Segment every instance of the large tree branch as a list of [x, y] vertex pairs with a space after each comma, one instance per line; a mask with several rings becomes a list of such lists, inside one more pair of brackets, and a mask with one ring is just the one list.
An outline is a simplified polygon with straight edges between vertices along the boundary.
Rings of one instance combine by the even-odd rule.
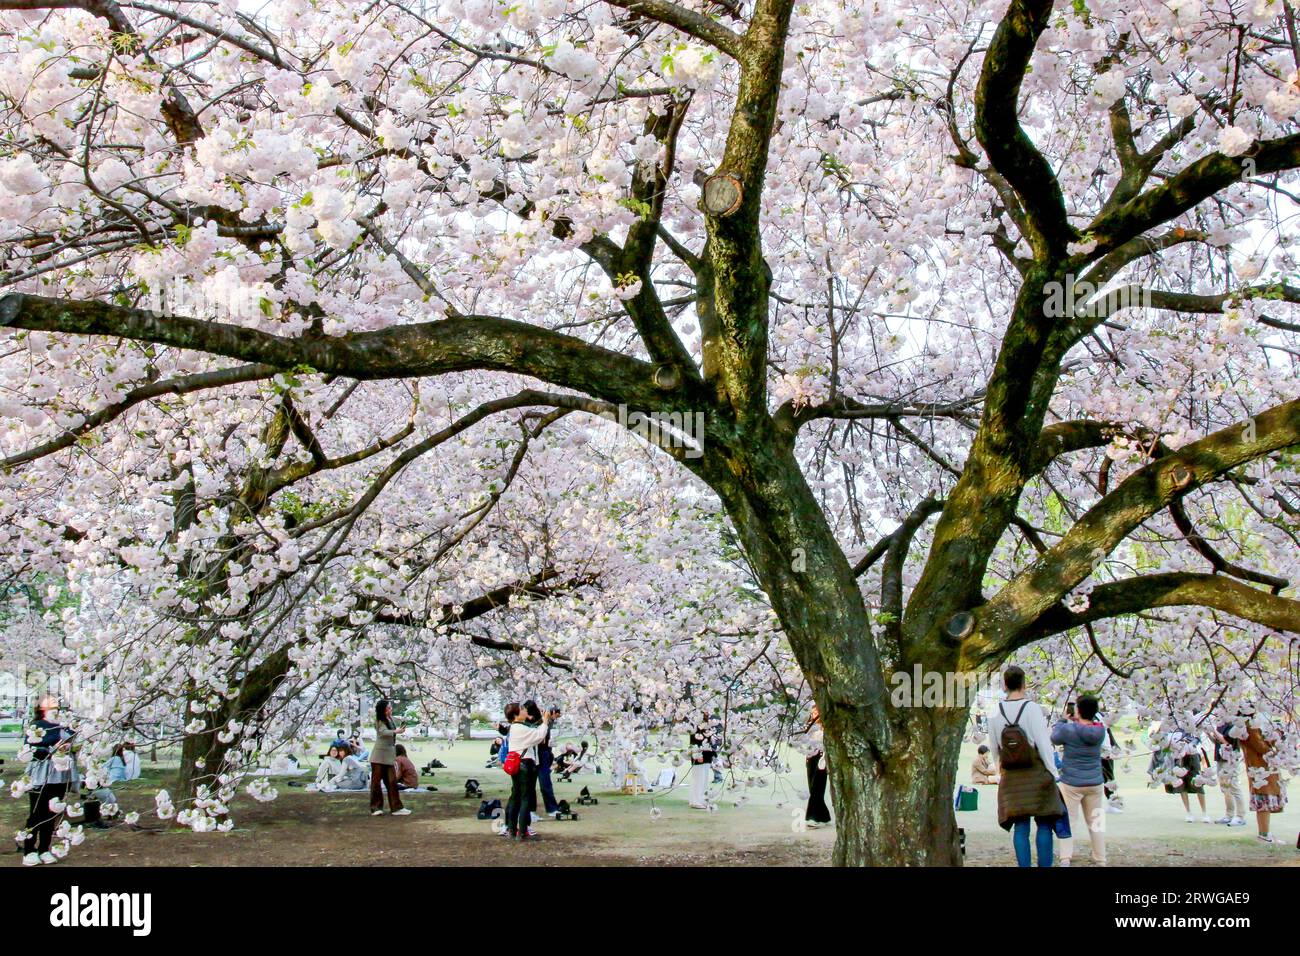
[[1192, 606], [1211, 608], [1272, 629], [1300, 634], [1300, 601], [1276, 595], [1223, 575], [1188, 572], [1169, 572], [1144, 575], [1098, 585], [1090, 594], [1088, 608], [1075, 612], [1058, 603], [1048, 609], [1016, 638], [1011, 649], [1023, 646], [1048, 636], [1098, 621], [1161, 607]]
[[744, 39], [727, 27], [702, 14], [666, 0], [605, 0], [608, 4], [672, 27], [677, 30], [718, 49], [738, 62], [744, 54]]
[[903, 417], [973, 419], [972, 411], [983, 399], [983, 394], [948, 402], [920, 403], [916, 404], [884, 402], [864, 403], [845, 396], [814, 405], [806, 405], [796, 408], [793, 402], [787, 401], [775, 412], [776, 421], [787, 429], [797, 429], [814, 420], [827, 418], [843, 420], [864, 419], [878, 419], [891, 420]]
[[975, 134], [994, 168], [1017, 192], [1029, 231], [1028, 240], [1041, 259], [1059, 258], [1076, 233], [1069, 225], [1063, 195], [1053, 169], [1024, 131], [1018, 119], [1020, 88], [1039, 38], [1049, 24], [1053, 0], [1014, 0], [997, 28], [983, 62], [975, 96]]
[[0, 326], [46, 332], [111, 336], [199, 351], [286, 369], [305, 366], [320, 372], [364, 380], [430, 376], [474, 369], [514, 372], [616, 403], [655, 411], [700, 410], [706, 399], [686, 384], [670, 391], [658, 386], [653, 365], [564, 334], [504, 318], [472, 315], [346, 335], [289, 338], [255, 329], [116, 306], [99, 301], [56, 299], [13, 292], [0, 299]]
[[1019, 633], [1068, 593], [1143, 522], [1189, 491], [1243, 464], [1300, 443], [1300, 399], [1268, 409], [1246, 423], [1230, 426], [1170, 453], [1137, 470], [1084, 514], [1057, 544], [1016, 577], [976, 612], [977, 626], [962, 650], [972, 660], [996, 660], [1014, 646]]
[[1181, 215], [1224, 188], [1243, 180], [1247, 173], [1258, 175], [1284, 171], [1300, 166], [1300, 133], [1258, 143], [1245, 157], [1230, 157], [1216, 151], [1194, 162], [1158, 186], [1144, 192], [1118, 207], [1099, 216], [1085, 231], [1097, 241], [1088, 258], [1097, 258], [1149, 230]]
[[766, 170], [776, 119], [785, 48], [794, 0], [759, 0], [745, 37], [738, 90], [721, 164], [711, 181], [722, 186], [729, 203], [711, 201], [709, 180], [704, 183], [707, 240], [702, 271], [697, 275], [698, 309], [701, 328], [705, 378], [714, 383], [716, 394], [743, 418], [767, 416], [768, 298], [772, 274], [763, 257], [760, 223]]
[[883, 635], [896, 649], [902, 637], [903, 595], [903, 573], [912, 540], [929, 516], [943, 508], [943, 502], [930, 495], [919, 503], [890, 536], [881, 573], [881, 609], [888, 616], [883, 623]]

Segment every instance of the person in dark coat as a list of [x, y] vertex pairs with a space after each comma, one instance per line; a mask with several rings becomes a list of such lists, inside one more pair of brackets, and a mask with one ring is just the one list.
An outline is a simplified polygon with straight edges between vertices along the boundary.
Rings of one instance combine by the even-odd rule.
[[546, 715], [547, 735], [543, 743], [538, 745], [538, 785], [546, 815], [554, 815], [560, 809], [555, 796], [552, 781], [552, 769], [555, 757], [551, 744], [551, 729], [561, 716], [560, 708], [552, 708]]
[[814, 702], [811, 711], [809, 723], [803, 733], [806, 742], [804, 747], [806, 770], [809, 789], [809, 796], [805, 810], [805, 825], [810, 828], [823, 827], [831, 822], [831, 814], [825, 799], [827, 785], [828, 769], [824, 751], [824, 737], [821, 725], [819, 709]]

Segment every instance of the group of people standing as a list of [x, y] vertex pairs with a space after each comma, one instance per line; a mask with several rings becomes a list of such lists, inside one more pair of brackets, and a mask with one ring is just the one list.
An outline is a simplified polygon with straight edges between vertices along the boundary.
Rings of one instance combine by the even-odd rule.
[[[1267, 733], [1268, 723], [1248, 702], [1239, 707], [1232, 719], [1202, 720], [1193, 729], [1174, 726], [1164, 733], [1153, 732], [1152, 738], [1161, 742], [1154, 750], [1148, 772], [1154, 779], [1163, 779], [1166, 792], [1180, 795], [1188, 823], [1198, 819], [1191, 809], [1190, 796], [1197, 797], [1201, 821], [1236, 827], [1245, 826], [1248, 811], [1255, 813], [1258, 841], [1265, 843], [1277, 842], [1271, 833], [1271, 815], [1285, 810], [1286, 798], [1279, 773], [1267, 763], [1274, 746]], [[1213, 748], [1214, 778], [1221, 790], [1225, 805], [1224, 815], [1212, 821], [1207, 810], [1205, 792], [1205, 754], [1202, 748], [1207, 737]], [[1244, 768], [1248, 786], [1243, 790], [1241, 779]]]
[[[1026, 696], [1024, 670], [1012, 665], [1002, 674], [1006, 695], [987, 722], [988, 740], [972, 768], [973, 782], [998, 785], [998, 824], [1012, 833], [1016, 863], [1024, 868], [1033, 865], [1030, 841], [1031, 822], [1036, 829], [1034, 840], [1038, 867], [1053, 866], [1054, 838], [1060, 838], [1059, 866], [1071, 865], [1075, 834], [1081, 826], [1086, 828], [1093, 864], [1106, 866], [1105, 813], [1122, 809], [1108, 802], [1107, 789], [1113, 787], [1114, 773], [1106, 771], [1103, 749], [1111, 734], [1099, 716], [1099, 702], [1091, 695], [1081, 695], [1050, 729], [1043, 707]], [[1272, 746], [1252, 708], [1246, 706], [1231, 720], [1209, 725], [1208, 734], [1215, 744], [1216, 770], [1227, 810], [1218, 822], [1233, 826], [1244, 825], [1245, 802], [1239, 781], [1243, 761], [1248, 769], [1251, 809], [1256, 811], [1260, 841], [1275, 842], [1269, 833], [1269, 815], [1283, 811], [1285, 799], [1278, 772], [1268, 766], [1267, 756]], [[1164, 779], [1167, 792], [1181, 794], [1189, 823], [1194, 819], [1187, 794], [1198, 795], [1204, 822], [1213, 822], [1206, 813], [1198, 735], [1177, 728], [1166, 734], [1153, 759], [1151, 773]]]

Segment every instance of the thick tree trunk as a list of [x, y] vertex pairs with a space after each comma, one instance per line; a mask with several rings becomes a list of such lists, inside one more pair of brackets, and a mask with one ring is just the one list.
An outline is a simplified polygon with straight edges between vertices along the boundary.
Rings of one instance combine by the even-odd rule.
[[873, 630], [859, 584], [792, 455], [759, 434], [734, 457], [726, 474], [710, 475], [739, 532], [751, 562], [780, 620], [821, 711], [832, 798], [838, 831], [834, 861], [840, 865], [959, 865], [961, 861], [951, 800], [967, 706], [895, 708], [890, 701], [890, 676], [895, 670], [910, 674], [915, 662], [928, 672], [945, 673], [956, 665], [954, 650], [931, 640], [889, 641]]
[[[220, 742], [214, 733], [203, 732], [189, 735], [183, 739], [181, 760], [176, 783], [177, 799], [192, 799], [199, 785], [205, 785], [214, 790], [216, 777], [222, 770], [226, 752], [230, 747]], [[199, 767], [196, 762], [203, 759], [203, 766]]]
[[904, 715], [891, 752], [877, 758], [872, 741], [853, 723], [828, 714], [823, 716], [828, 775], [831, 786], [832, 806], [837, 830], [833, 861], [837, 866], [956, 866], [962, 863], [952, 798], [962, 734], [967, 717], [965, 707], [946, 710], [917, 709]]
[[[225, 726], [231, 718], [246, 720], [249, 715], [257, 715], [287, 674], [291, 666], [288, 647], [282, 647], [253, 667], [237, 680], [242, 690], [234, 700], [224, 702], [220, 708], [207, 716], [207, 729], [197, 734], [187, 735], [183, 740], [181, 761], [177, 781], [177, 791], [182, 798], [192, 797], [197, 787], [202, 784], [213, 786], [216, 776], [229, 768], [223, 766], [226, 754], [234, 744], [226, 745], [218, 739], [216, 731]], [[203, 767], [196, 765], [199, 759], [203, 759]]]

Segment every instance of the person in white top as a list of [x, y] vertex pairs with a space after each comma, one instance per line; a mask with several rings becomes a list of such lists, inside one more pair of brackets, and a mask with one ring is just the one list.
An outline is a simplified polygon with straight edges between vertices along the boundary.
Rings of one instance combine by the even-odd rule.
[[1027, 698], [1022, 689], [1008, 694], [988, 720], [989, 732], [988, 744], [995, 764], [1001, 761], [1000, 746], [1002, 730], [1011, 722], [1016, 722], [1024, 731], [1054, 779], [1059, 777], [1055, 764], [1055, 754], [1045, 713], [1037, 702]]
[[538, 757], [537, 746], [546, 739], [548, 728], [547, 717], [539, 712], [527, 715], [518, 703], [512, 702], [506, 706], [505, 715], [510, 725], [506, 746], [508, 753], [520, 754], [519, 766], [512, 777], [512, 790], [506, 813], [506, 832], [512, 837], [527, 839], [535, 836], [530, 824], [536, 807], [536, 788]]
[[123, 756], [126, 772], [126, 781], [137, 779], [141, 776], [141, 768], [140, 759], [133, 742], [126, 742], [123, 746]]
[[[1035, 842], [1039, 867], [1052, 867], [1054, 825], [1064, 809], [1057, 785], [1059, 777], [1046, 716], [1040, 706], [1025, 696], [1025, 675], [1022, 669], [1014, 665], [1007, 668], [1003, 676], [1007, 697], [994, 708], [989, 718], [989, 745], [992, 757], [1001, 766], [998, 794], [999, 825], [1013, 833], [1013, 844], [1018, 865], [1025, 868], [1031, 865], [1029, 833], [1031, 817], [1037, 826]], [[1030, 753], [1004, 753], [1004, 733], [1009, 726], [1017, 726], [1023, 733]]]

